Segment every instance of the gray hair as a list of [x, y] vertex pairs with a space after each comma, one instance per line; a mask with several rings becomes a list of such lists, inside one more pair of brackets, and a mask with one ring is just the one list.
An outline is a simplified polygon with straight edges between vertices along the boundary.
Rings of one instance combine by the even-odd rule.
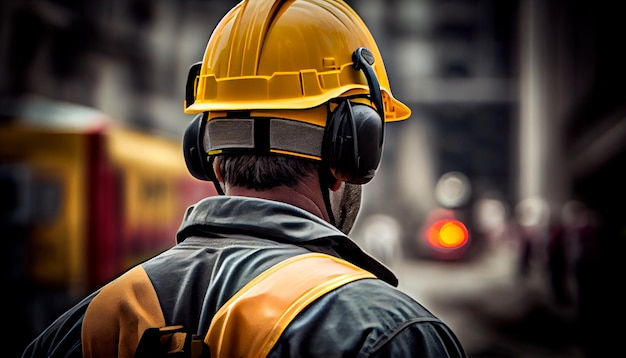
[[218, 163], [224, 182], [232, 186], [244, 187], [249, 189], [264, 190], [279, 186], [286, 186], [290, 187], [294, 186], [304, 178], [318, 174], [319, 168], [319, 164], [310, 160], [295, 157], [279, 155], [221, 155]]

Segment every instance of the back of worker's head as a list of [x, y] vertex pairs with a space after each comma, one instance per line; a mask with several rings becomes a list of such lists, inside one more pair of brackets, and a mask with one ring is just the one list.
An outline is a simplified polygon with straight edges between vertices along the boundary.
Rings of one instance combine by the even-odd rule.
[[300, 183], [307, 177], [317, 178], [320, 168], [318, 163], [289, 156], [272, 155], [227, 154], [220, 156], [217, 165], [222, 181], [232, 187], [240, 187], [262, 191], [281, 186], [294, 187]]
[[[273, 162], [272, 158], [284, 157], [309, 162], [341, 181], [353, 184], [365, 184], [373, 178], [381, 159], [385, 122], [406, 119], [411, 111], [392, 96], [383, 61], [373, 37], [359, 16], [343, 1], [298, 0], [290, 1], [244, 0], [228, 12], [216, 27], [207, 45], [203, 60], [190, 68], [185, 101], [185, 113], [198, 114], [184, 133], [183, 146], [187, 167], [197, 179], [216, 181], [211, 160], [218, 155], [231, 159], [241, 155], [260, 156], [265, 163]], [[287, 159], [280, 165], [293, 166], [293, 159]], [[302, 169], [306, 172], [310, 169], [306, 163]], [[245, 163], [252, 164], [249, 160], [241, 159]]]

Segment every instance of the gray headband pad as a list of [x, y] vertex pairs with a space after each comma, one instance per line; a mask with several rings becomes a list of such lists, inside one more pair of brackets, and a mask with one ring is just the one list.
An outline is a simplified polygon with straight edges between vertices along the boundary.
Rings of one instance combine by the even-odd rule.
[[324, 127], [313, 125], [308, 123], [278, 118], [216, 118], [210, 120], [205, 127], [204, 146], [207, 153], [224, 152], [244, 152], [262, 154], [267, 154], [274, 150], [284, 151], [321, 158], [324, 133]]

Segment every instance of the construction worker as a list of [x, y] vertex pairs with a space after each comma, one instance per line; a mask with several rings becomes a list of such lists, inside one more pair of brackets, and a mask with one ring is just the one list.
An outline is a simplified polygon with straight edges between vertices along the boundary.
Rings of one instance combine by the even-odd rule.
[[373, 179], [381, 159], [385, 122], [408, 119], [411, 110], [392, 95], [383, 61], [371, 33], [354, 10], [340, 0], [243, 0], [224, 16], [210, 37], [202, 62], [190, 66], [184, 112], [196, 115], [183, 136], [184, 157], [190, 173], [198, 179], [212, 181], [221, 195], [205, 198], [186, 211], [173, 248], [128, 270], [62, 315], [26, 348], [23, 357], [192, 357], [270, 356], [293, 357], [383, 356], [388, 357], [466, 357], [464, 349], [452, 329], [399, 288], [395, 273], [364, 252], [348, 237], [361, 205], [361, 186]]

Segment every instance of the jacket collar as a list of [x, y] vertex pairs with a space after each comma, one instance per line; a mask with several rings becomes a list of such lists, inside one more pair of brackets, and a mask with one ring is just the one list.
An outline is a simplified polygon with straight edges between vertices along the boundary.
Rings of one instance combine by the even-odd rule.
[[183, 242], [187, 237], [198, 235], [198, 232], [209, 232], [249, 234], [256, 237], [302, 246], [310, 247], [327, 243], [342, 258], [371, 272], [379, 278], [394, 286], [398, 284], [397, 278], [385, 265], [366, 253], [351, 239], [329, 223], [314, 215], [297, 207], [288, 204], [262, 199], [237, 196], [214, 196], [203, 199], [188, 209], [177, 234], [177, 243]]

